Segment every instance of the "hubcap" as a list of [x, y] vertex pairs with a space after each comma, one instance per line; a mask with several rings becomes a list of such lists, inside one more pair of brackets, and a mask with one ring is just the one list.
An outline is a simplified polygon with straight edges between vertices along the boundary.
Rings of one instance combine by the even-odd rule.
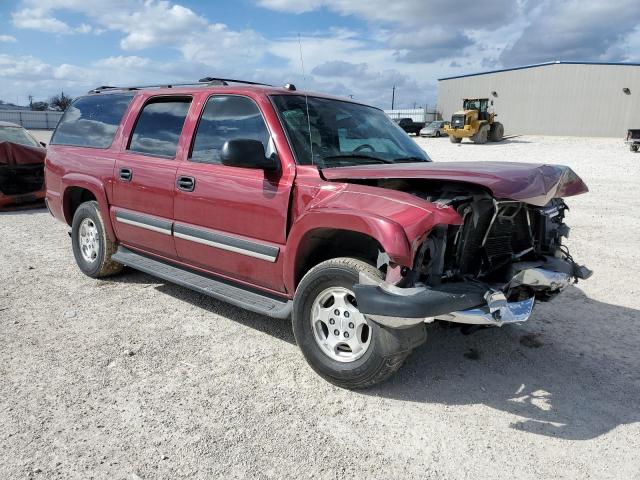
[[354, 362], [367, 352], [371, 339], [371, 329], [364, 315], [360, 313], [355, 304], [355, 298], [353, 292], [343, 287], [331, 287], [320, 293], [313, 303], [311, 314], [311, 324], [315, 340], [325, 354], [334, 360], [341, 362]]
[[84, 260], [91, 263], [97, 259], [99, 250], [99, 245], [98, 230], [93, 220], [89, 218], [85, 218], [81, 223], [78, 232], [78, 238], [81, 254]]

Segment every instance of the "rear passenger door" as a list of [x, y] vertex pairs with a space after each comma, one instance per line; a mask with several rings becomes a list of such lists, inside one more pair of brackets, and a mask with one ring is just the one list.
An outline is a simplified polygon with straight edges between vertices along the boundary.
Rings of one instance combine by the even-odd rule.
[[142, 105], [134, 106], [133, 110], [140, 112], [135, 120], [131, 119], [126, 143], [116, 163], [111, 216], [117, 236], [124, 245], [173, 259], [177, 257], [172, 232], [175, 189], [174, 185], [177, 166], [177, 159], [185, 148], [182, 132], [191, 103], [191, 96], [148, 96], [139, 100]]
[[179, 163], [176, 180], [175, 214], [174, 234], [178, 258], [191, 265], [244, 282], [277, 291], [283, 291], [282, 258], [281, 252], [286, 241], [286, 226], [290, 194], [293, 178], [289, 173], [277, 172], [268, 173], [260, 169], [234, 167], [221, 164], [220, 153], [225, 142], [234, 139], [252, 139], [262, 142], [267, 157], [278, 156], [272, 136], [258, 104], [248, 96], [230, 95], [211, 95], [207, 100], [193, 137], [191, 150], [187, 158]]

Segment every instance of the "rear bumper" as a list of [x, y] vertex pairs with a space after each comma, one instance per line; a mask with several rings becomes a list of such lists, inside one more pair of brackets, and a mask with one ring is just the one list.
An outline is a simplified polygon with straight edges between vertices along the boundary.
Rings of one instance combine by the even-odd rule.
[[[591, 273], [588, 269], [576, 270], [574, 266], [563, 260], [560, 266], [557, 259], [550, 264], [557, 268], [553, 270], [537, 266], [523, 265], [508, 283], [499, 287], [479, 282], [460, 282], [448, 284], [435, 288], [423, 286], [414, 288], [399, 288], [385, 282], [378, 282], [362, 275], [359, 283], [353, 287], [359, 310], [372, 321], [393, 328], [405, 328], [424, 322], [439, 320], [465, 324], [501, 326], [505, 324], [526, 322], [531, 316], [537, 294], [542, 298], [548, 298], [560, 292], [573, 282], [573, 278], [588, 278]], [[510, 288], [524, 287], [532, 293], [530, 298], [513, 302], [508, 302], [505, 294]]]

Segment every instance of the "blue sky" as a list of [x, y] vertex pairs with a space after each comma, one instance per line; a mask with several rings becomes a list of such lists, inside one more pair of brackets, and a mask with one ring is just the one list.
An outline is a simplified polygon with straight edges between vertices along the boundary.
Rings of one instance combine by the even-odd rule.
[[[276, 84], [290, 82], [302, 87], [355, 98], [381, 107], [390, 107], [392, 85], [396, 85], [396, 104], [403, 107], [436, 103], [438, 77], [553, 60], [640, 62], [640, 5], [639, 1], [515, 0], [472, 1], [412, 0], [246, 0], [228, 1], [98, 0], [0, 0], [0, 100], [25, 104], [29, 94], [42, 101], [61, 90], [75, 96], [97, 85], [192, 81], [207, 75], [245, 78]], [[302, 44], [305, 72], [303, 77], [297, 36]]]

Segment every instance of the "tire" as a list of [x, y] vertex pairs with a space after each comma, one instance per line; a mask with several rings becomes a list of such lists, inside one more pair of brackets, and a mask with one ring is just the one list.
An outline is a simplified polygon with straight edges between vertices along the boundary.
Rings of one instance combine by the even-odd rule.
[[438, 130], [435, 135], [436, 138], [440, 138], [441, 136], [440, 132]]
[[630, 144], [630, 151], [633, 152], [637, 152], [639, 147], [639, 145], [635, 144]]
[[117, 249], [117, 245], [107, 237], [103, 220], [96, 201], [88, 201], [80, 205], [75, 212], [72, 223], [72, 246], [75, 259], [78, 266], [83, 273], [92, 278], [99, 278], [113, 275], [120, 272], [124, 266], [110, 259]]
[[473, 142], [477, 144], [486, 144], [488, 140], [488, 132], [489, 128], [485, 125], [482, 125], [479, 130], [472, 138]]
[[452, 135], [449, 135], [450, 142], [453, 143], [457, 143], [457, 144], [461, 143], [462, 139], [461, 137], [456, 137]]
[[504, 134], [504, 129], [503, 125], [499, 122], [494, 122], [491, 126], [489, 135], [490, 141], [494, 142], [498, 142], [502, 141]]
[[[292, 319], [293, 329], [296, 341], [309, 365], [324, 379], [342, 388], [353, 389], [367, 388], [384, 381], [399, 369], [412, 350], [426, 339], [426, 332], [424, 324], [405, 329], [391, 329], [366, 320], [355, 308], [353, 304], [348, 303], [351, 312], [350, 316], [344, 311], [335, 315], [336, 310], [331, 311], [332, 307], [343, 305], [337, 301], [320, 309], [330, 311], [328, 315], [336, 318], [330, 318], [326, 322], [335, 322], [332, 326], [317, 320], [313, 321], [313, 314], [326, 292], [341, 291], [352, 292], [353, 285], [359, 281], [359, 273], [362, 272], [374, 278], [381, 278], [380, 271], [363, 261], [351, 258], [336, 258], [321, 263], [309, 271], [300, 282], [295, 294]], [[340, 329], [354, 328], [353, 319], [356, 333], [352, 334], [350, 341], [358, 343], [363, 337], [357, 331], [360, 325], [368, 340], [367, 348], [357, 356], [357, 350], [339, 352], [341, 343], [333, 348], [333, 354], [326, 352], [332, 349], [322, 345], [322, 340], [317, 340], [321, 335], [327, 336], [327, 343], [333, 332], [327, 329], [340, 333]], [[344, 342], [348, 332], [331, 337]], [[347, 302], [354, 300], [346, 294]]]

